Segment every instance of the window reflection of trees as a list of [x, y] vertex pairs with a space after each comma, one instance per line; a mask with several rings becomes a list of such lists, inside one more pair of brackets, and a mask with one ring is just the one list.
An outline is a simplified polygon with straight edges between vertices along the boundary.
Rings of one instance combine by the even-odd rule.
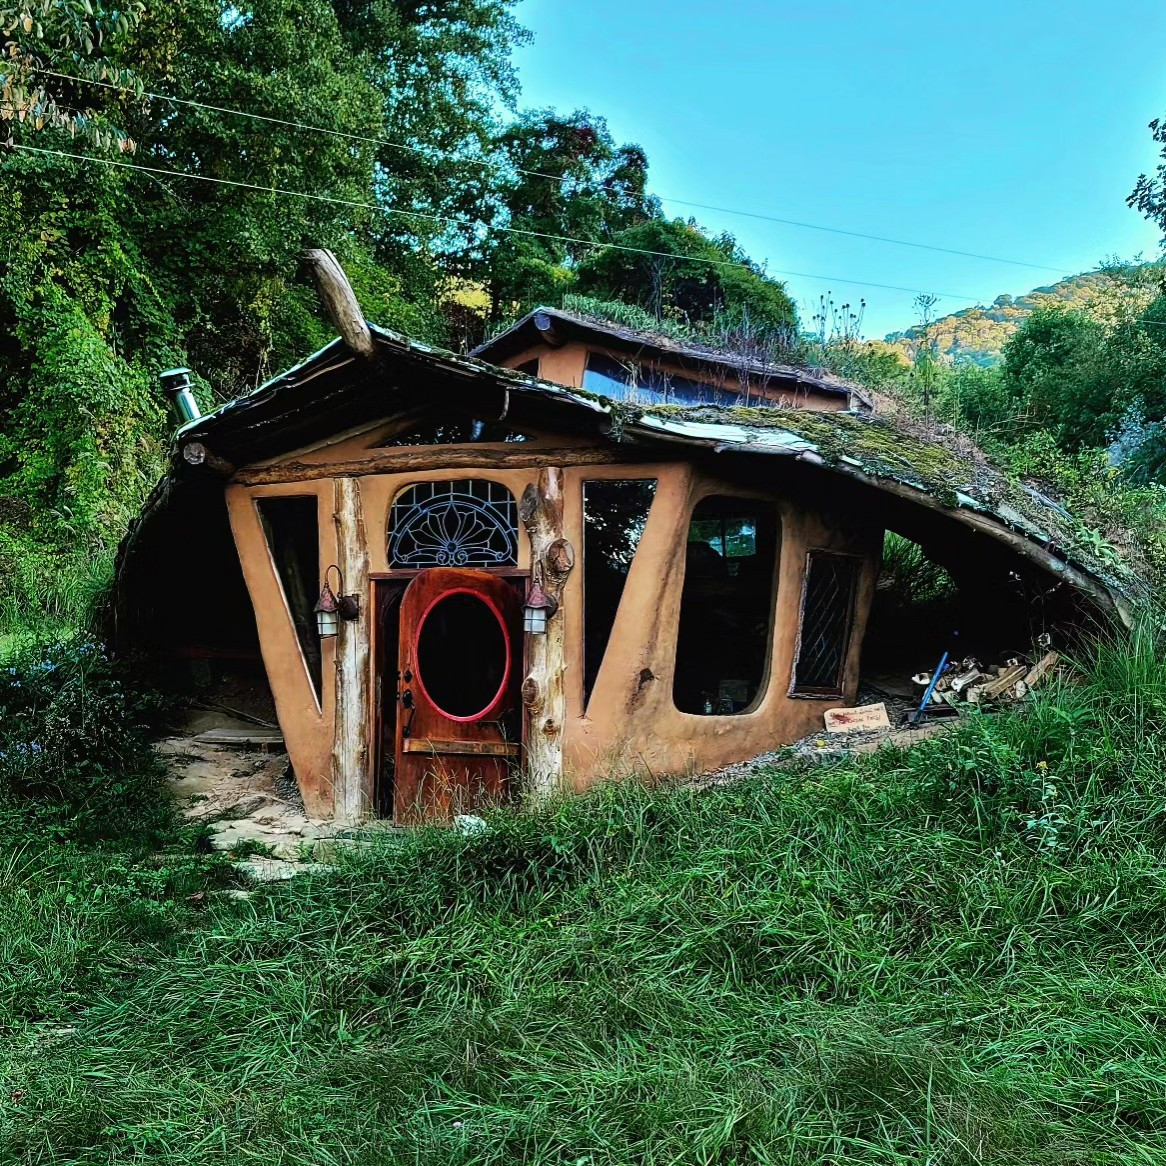
[[[583, 388], [612, 398], [631, 402], [700, 405], [732, 405], [741, 403], [740, 394], [713, 384], [634, 362], [622, 362], [603, 353], [593, 352], [588, 355], [584, 373]], [[763, 396], [749, 403], [763, 405], [769, 403]]]
[[583, 488], [584, 530], [584, 700], [589, 699], [610, 637], [629, 571], [645, 527], [657, 484], [655, 479], [601, 479], [585, 482]]
[[761, 693], [769, 658], [779, 532], [775, 508], [771, 503], [721, 496], [704, 497], [694, 509], [689, 529], [673, 685], [674, 704], [680, 711], [702, 715], [735, 714], [747, 711]]

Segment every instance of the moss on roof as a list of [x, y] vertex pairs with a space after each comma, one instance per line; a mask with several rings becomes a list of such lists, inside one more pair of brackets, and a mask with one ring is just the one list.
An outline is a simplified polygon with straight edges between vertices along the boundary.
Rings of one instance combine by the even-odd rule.
[[707, 406], [650, 406], [639, 413], [664, 420], [729, 425], [756, 432], [759, 442], [776, 430], [807, 440], [827, 465], [842, 470], [858, 470], [872, 477], [893, 481], [924, 491], [949, 509], [968, 508], [988, 514], [1043, 543], [1051, 546], [1127, 595], [1136, 595], [1145, 588], [1120, 553], [1053, 499], [990, 464], [983, 455], [952, 448], [937, 437], [922, 437], [903, 425], [881, 417], [838, 411], [818, 411]]

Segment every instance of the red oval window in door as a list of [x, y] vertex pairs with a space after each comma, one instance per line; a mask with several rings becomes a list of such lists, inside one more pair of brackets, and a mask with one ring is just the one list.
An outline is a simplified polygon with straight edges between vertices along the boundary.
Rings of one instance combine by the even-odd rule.
[[449, 591], [436, 599], [423, 616], [417, 632], [415, 654], [418, 685], [439, 713], [457, 722], [478, 720], [491, 712], [505, 692], [511, 666], [510, 637], [500, 612], [482, 596], [467, 590]]

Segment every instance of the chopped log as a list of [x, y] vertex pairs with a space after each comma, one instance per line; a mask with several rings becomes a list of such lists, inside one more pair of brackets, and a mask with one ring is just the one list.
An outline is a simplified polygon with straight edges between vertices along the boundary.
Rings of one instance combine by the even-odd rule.
[[341, 266], [331, 251], [312, 247], [304, 252], [304, 259], [312, 270], [323, 306], [333, 326], [349, 349], [366, 360], [372, 360], [376, 354], [376, 344], [355, 294]]
[[361, 604], [359, 617], [354, 620], [340, 620], [336, 639], [335, 708], [332, 761], [333, 811], [336, 822], [344, 824], [355, 822], [368, 815], [371, 805], [369, 654], [370, 650], [369, 569], [367, 541], [358, 482], [350, 478], [340, 478], [335, 482], [334, 509], [339, 565], [345, 593], [357, 595]]
[[1023, 681], [1027, 689], [1030, 690], [1045, 680], [1059, 662], [1060, 656], [1056, 651], [1049, 651], [1024, 675]]
[[552, 348], [559, 348], [565, 342], [556, 331], [552, 317], [546, 313], [539, 311], [534, 314], [534, 323], [542, 340]]
[[563, 777], [563, 730], [566, 717], [566, 672], [565, 627], [561, 612], [562, 591], [575, 561], [574, 549], [563, 536], [563, 474], [558, 467], [542, 468], [536, 482], [526, 486], [518, 511], [531, 542], [531, 586], [538, 586], [561, 608], [548, 620], [546, 633], [527, 636], [528, 673], [521, 688], [526, 717], [526, 764], [531, 795], [536, 799], [547, 798], [560, 788]]
[[973, 667], [953, 678], [950, 685], [951, 691], [957, 695], [963, 693], [965, 689], [969, 688], [985, 678], [984, 673], [977, 668]]
[[583, 447], [522, 449], [519, 442], [511, 448], [497, 449], [447, 446], [439, 449], [399, 447], [371, 451], [361, 458], [329, 463], [286, 462], [241, 469], [233, 480], [242, 485], [255, 485], [298, 482], [343, 476], [354, 477], [376, 474], [407, 473], [438, 469], [506, 469], [539, 468], [543, 466], [579, 466], [659, 461], [661, 452], [641, 448]]
[[1013, 690], [1017, 682], [1023, 678], [1028, 669], [1026, 665], [1020, 664], [1002, 669], [995, 678], [977, 686], [968, 692], [968, 700], [972, 703], [979, 703], [1001, 699], [1013, 699]]
[[196, 467], [204, 467], [223, 477], [230, 477], [235, 471], [234, 464], [214, 454], [202, 442], [191, 442], [184, 445], [182, 450], [183, 460], [189, 465]]

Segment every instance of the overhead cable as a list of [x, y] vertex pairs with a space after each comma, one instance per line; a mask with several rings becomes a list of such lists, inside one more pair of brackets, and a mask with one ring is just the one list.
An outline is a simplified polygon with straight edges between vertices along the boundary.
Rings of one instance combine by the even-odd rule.
[[[510, 234], [601, 249], [608, 249], [654, 257], [703, 263], [712, 266], [756, 271], [751, 264], [674, 253], [512, 227], [487, 225], [468, 219], [418, 212], [367, 202], [174, 170], [13, 142], [7, 147], [16, 150], [146, 173], [167, 178], [184, 179], [277, 195], [299, 198], [309, 201], [377, 212], [387, 215]], [[978, 302], [980, 298], [956, 293], [927, 291], [918, 288], [773, 268], [763, 268], [763, 274], [773, 273], [784, 276], [924, 295], [936, 295], [942, 298]]]
[[[743, 210], [687, 200], [667, 195], [655, 195], [660, 201], [691, 208], [767, 221], [794, 227], [985, 261], [1066, 274], [1066, 269], [1052, 266], [900, 239], [782, 217], [764, 212]], [[494, 160], [468, 157], [462, 158], [428, 148], [378, 137], [351, 133], [299, 121], [143, 90], [141, 96], [199, 109], [241, 117], [303, 131], [319, 133], [345, 140], [411, 152], [429, 158], [436, 156], [450, 158], [457, 162], [483, 167], [496, 167]], [[39, 68], [38, 73], [55, 78], [112, 90], [137, 96], [139, 91], [131, 87]], [[570, 177], [515, 166], [515, 172], [527, 176], [565, 184], [571, 181]]]

